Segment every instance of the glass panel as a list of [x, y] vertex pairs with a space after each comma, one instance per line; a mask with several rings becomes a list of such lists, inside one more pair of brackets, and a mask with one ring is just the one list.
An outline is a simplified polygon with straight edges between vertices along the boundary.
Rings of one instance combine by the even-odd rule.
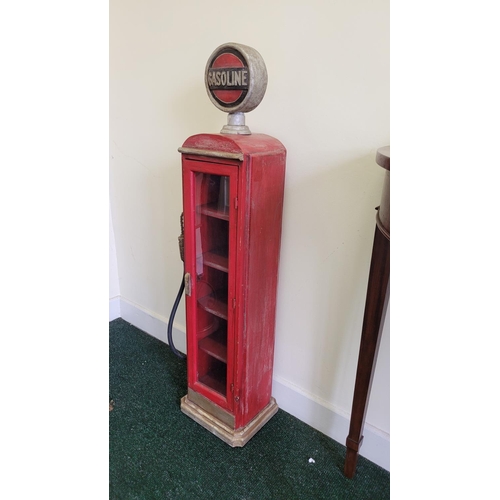
[[196, 295], [197, 303], [198, 381], [226, 397], [227, 373], [227, 348], [228, 286], [229, 230], [229, 177], [197, 172], [195, 176], [195, 227], [196, 249]]

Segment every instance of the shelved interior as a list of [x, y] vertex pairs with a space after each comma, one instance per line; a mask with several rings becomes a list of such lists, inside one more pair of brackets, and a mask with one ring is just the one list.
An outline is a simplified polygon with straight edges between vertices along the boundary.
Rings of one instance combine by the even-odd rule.
[[196, 233], [196, 293], [197, 303], [198, 381], [225, 397], [227, 393], [227, 335], [228, 299], [229, 241], [229, 177], [202, 173], [195, 173]]

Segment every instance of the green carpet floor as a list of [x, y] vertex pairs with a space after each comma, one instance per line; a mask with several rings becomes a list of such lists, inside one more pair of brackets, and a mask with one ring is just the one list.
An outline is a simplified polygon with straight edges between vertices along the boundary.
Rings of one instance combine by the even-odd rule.
[[139, 330], [120, 318], [109, 323], [110, 341], [110, 398], [114, 403], [109, 413], [109, 475], [111, 500], [142, 499], [174, 499], [178, 500], [219, 499], [263, 500], [268, 499], [364, 499], [384, 500], [389, 498], [390, 476], [388, 472], [360, 456], [355, 479], [349, 480], [343, 476], [345, 447], [280, 409], [276, 415], [242, 448], [232, 448], [210, 433], [180, 411], [180, 399], [187, 393], [186, 374], [186, 362], [175, 357], [167, 345]]

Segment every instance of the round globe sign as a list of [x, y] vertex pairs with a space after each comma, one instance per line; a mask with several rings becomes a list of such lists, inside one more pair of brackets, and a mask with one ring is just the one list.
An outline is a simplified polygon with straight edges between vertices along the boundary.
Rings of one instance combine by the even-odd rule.
[[228, 113], [248, 112], [256, 108], [264, 96], [267, 86], [267, 72], [265, 64], [260, 54], [251, 47], [235, 43], [227, 43], [218, 47], [212, 54], [207, 63], [205, 71], [205, 85], [210, 99], [217, 108]]

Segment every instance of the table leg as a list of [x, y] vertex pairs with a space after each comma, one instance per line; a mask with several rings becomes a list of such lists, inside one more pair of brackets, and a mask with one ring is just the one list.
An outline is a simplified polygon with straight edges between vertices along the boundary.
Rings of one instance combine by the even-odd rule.
[[359, 449], [363, 439], [362, 435], [365, 418], [380, 339], [380, 334], [382, 329], [389, 296], [388, 291], [390, 268], [390, 240], [376, 227], [372, 253], [360, 347], [349, 432], [346, 442], [347, 450], [344, 471], [345, 477], [352, 478], [355, 473]]

